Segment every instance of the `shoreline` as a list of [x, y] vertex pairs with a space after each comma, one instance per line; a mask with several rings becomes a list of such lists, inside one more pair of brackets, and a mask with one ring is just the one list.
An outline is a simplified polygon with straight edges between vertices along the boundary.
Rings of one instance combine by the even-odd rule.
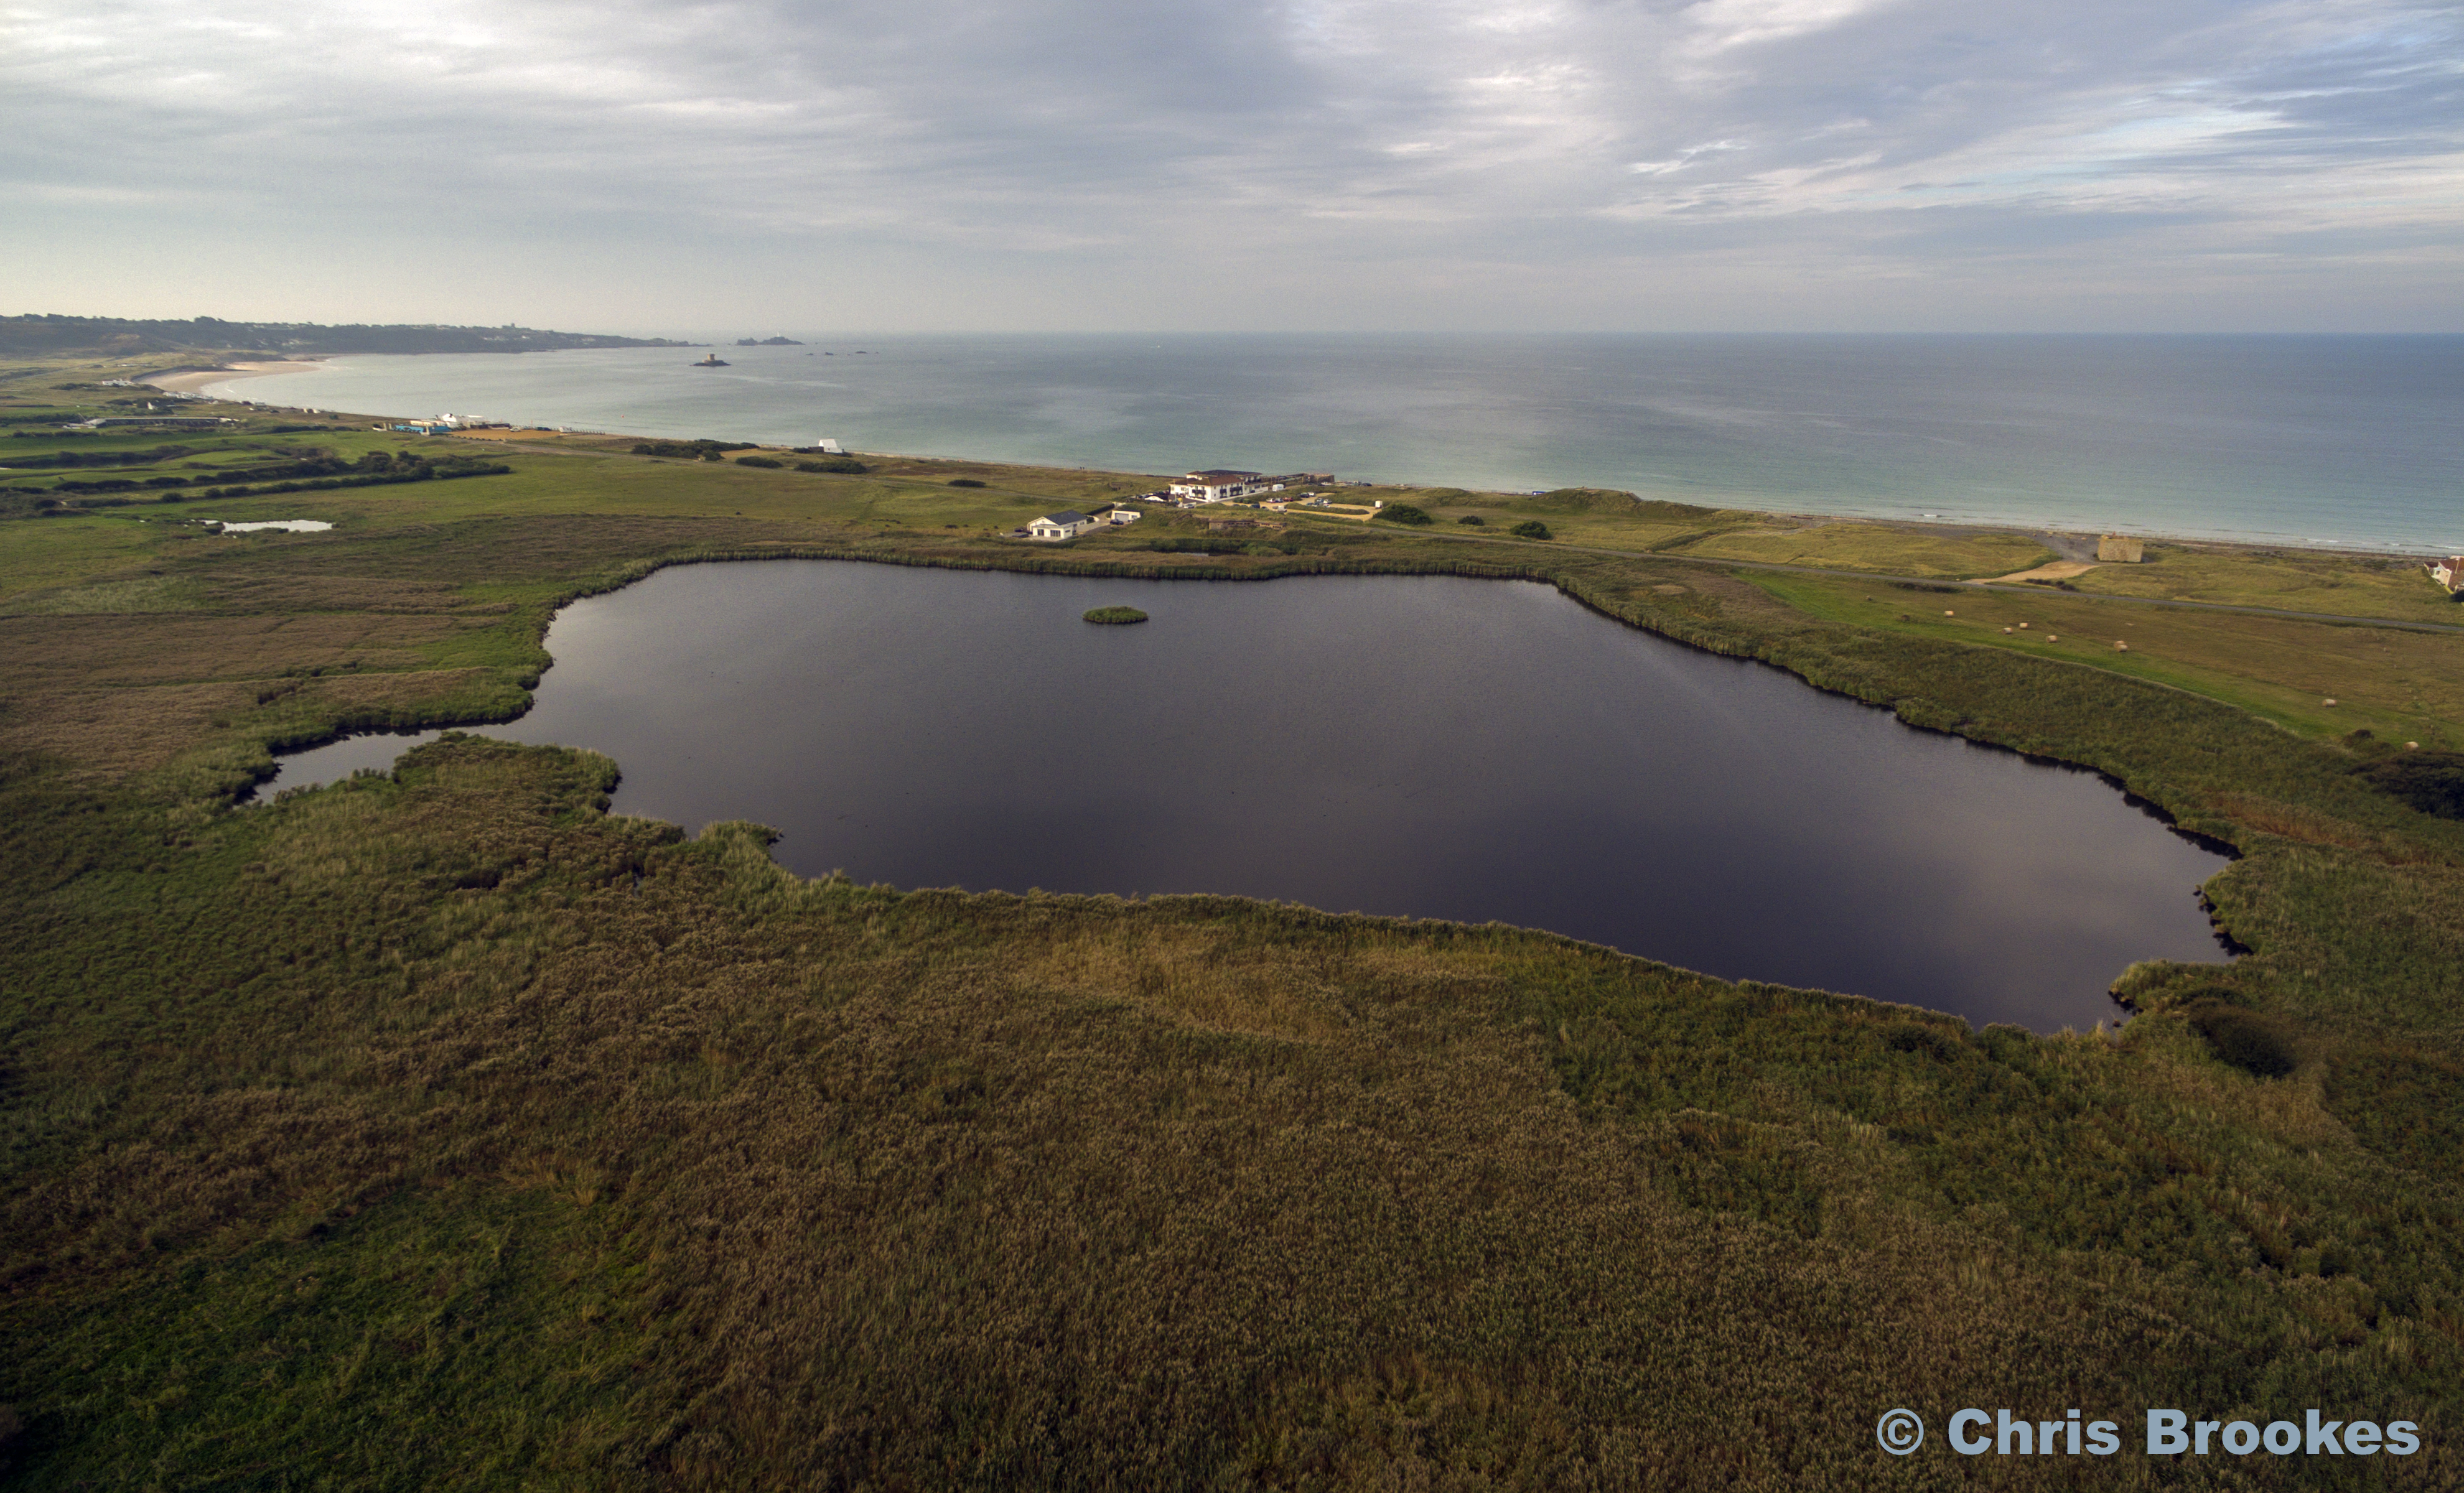
[[[2291, 550], [2361, 560], [2421, 560], [2457, 553], [2457, 545], [2427, 541], [2418, 549], [2398, 548], [2380, 541], [2257, 533], [2237, 533], [2141, 523], [2079, 526], [2074, 521], [2035, 517], [1951, 517], [1933, 513], [1899, 514], [1862, 506], [1818, 511], [1791, 506], [1782, 494], [1638, 492], [1638, 499], [1749, 513], [1813, 526], [1840, 522], [1883, 524], [1902, 528], [1959, 533], [2006, 532], [2087, 538], [2109, 533], [2160, 542], [2224, 546], [2243, 550]], [[174, 393], [197, 393], [209, 386], [252, 379], [316, 371], [326, 364], [324, 355], [281, 361], [237, 362], [214, 369], [177, 369], [140, 380]], [[1087, 463], [994, 455], [933, 453], [874, 450], [859, 453], [902, 460], [1026, 467], [1057, 472], [1096, 472], [1146, 479], [1158, 475]], [[497, 433], [454, 432], [463, 438], [509, 441], [548, 433], [534, 417], [511, 419], [512, 428]], [[597, 429], [559, 430], [555, 433], [629, 440], [693, 440], [699, 436]], [[1455, 485], [1441, 480], [1364, 479], [1364, 488], [1419, 491]], [[1528, 494], [1516, 490], [1465, 489], [1510, 501]], [[760, 449], [795, 450], [791, 443], [757, 440]], [[370, 358], [422, 358], [437, 354], [370, 354]], [[352, 411], [386, 421], [413, 417]], [[2063, 560], [2083, 558], [2062, 553]]]
[[[2296, 551], [2341, 559], [2411, 563], [2454, 553], [2452, 549], [2399, 550], [2356, 540], [2249, 538], [2150, 528], [2079, 528], [2024, 520], [1953, 519], [1928, 516], [1907, 517], [1870, 512], [1823, 512], [1733, 504], [1713, 511], [1746, 513], [1814, 528], [1836, 523], [1872, 524], [1958, 538], [1982, 533], [2009, 533], [2045, 541], [2062, 557], [2036, 570], [2066, 568], [2074, 563], [2090, 572], [2105, 563], [2066, 554], [2062, 545], [2083, 546], [2091, 555], [2100, 535], [2117, 534], [2152, 542], [2249, 552]], [[1075, 463], [869, 450], [848, 450], [848, 456], [917, 462], [1008, 467], [1170, 481], [1156, 474]], [[540, 450], [567, 454], [611, 454], [605, 447], [558, 448], [538, 439], [559, 435], [619, 441], [669, 441], [693, 438], [605, 430], [550, 430], [516, 423], [509, 429], [452, 431], [446, 437], [512, 444], [531, 439]], [[1447, 484], [1364, 480], [1363, 489], [1419, 493]], [[1821, 570], [1780, 562], [1724, 560], [1749, 568]], [[1511, 502], [1529, 495], [1511, 491], [1464, 489], [1473, 494]], [[2014, 581], [2034, 571], [1958, 582], [1985, 586]], [[795, 452], [799, 447], [759, 441], [755, 448], [763, 452]], [[1714, 562], [1713, 557], [1675, 555], [1664, 558]], [[1681, 501], [1634, 493], [1639, 502]], [[1482, 536], [1449, 534], [1447, 538], [1477, 539]]]
[[323, 365], [322, 358], [304, 358], [269, 362], [235, 362], [208, 369], [177, 369], [146, 376], [141, 382], [172, 393], [197, 393], [211, 385], [252, 379], [319, 370]]

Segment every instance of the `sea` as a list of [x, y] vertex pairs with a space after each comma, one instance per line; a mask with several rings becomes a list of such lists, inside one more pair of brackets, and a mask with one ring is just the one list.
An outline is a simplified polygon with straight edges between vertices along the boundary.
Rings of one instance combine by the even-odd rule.
[[2150, 535], [2416, 554], [2464, 551], [2464, 336], [918, 335], [790, 335], [797, 345], [715, 346], [727, 367], [693, 367], [700, 350], [638, 348], [522, 354], [337, 357], [316, 372], [213, 385], [213, 392], [264, 403], [404, 417], [453, 414], [578, 429], [806, 446], [832, 438], [850, 450], [1168, 474], [1212, 467], [1507, 492], [1595, 486], [1690, 503], [1814, 515]]

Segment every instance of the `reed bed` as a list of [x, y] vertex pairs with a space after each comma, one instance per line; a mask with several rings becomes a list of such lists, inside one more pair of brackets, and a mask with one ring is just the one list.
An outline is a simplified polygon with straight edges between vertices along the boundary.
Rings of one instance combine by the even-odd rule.
[[[11, 614], [0, 741], [0, 1463], [13, 1485], [1523, 1488], [2320, 1487], [2453, 1486], [2464, 1350], [2464, 828], [2372, 783], [2385, 745], [2292, 732], [2189, 688], [1815, 612], [1744, 579], [1679, 560], [1297, 527], [1289, 553], [1183, 557], [1088, 541], [1060, 556], [957, 530], [892, 529], [855, 511], [925, 481], [661, 466], [616, 456], [443, 488], [435, 504], [537, 501], [520, 513], [446, 508], [243, 555], [147, 540], [183, 610]], [[1165, 580], [1444, 573], [1541, 580], [1624, 624], [1779, 668], [1930, 729], [2096, 770], [2239, 857], [2204, 889], [2241, 959], [2131, 969], [2126, 1028], [2048, 1038], [1825, 993], [1724, 982], [1531, 931], [1343, 916], [1234, 899], [971, 896], [797, 878], [772, 863], [760, 825], [673, 826], [605, 813], [617, 763], [449, 734], [385, 775], [234, 808], [269, 750], [363, 721], [444, 725], [520, 708], [554, 606], [674, 563], [791, 556]], [[2211, 1417], [2415, 1419], [2427, 1445], [2410, 1459], [1882, 1458], [1873, 1419], [1891, 1406], [2097, 1416], [2178, 1404]], [[842, 492], [788, 520], [627, 508], [663, 472], [715, 494]], [[140, 579], [44, 540], [41, 595]], [[246, 668], [214, 669], [250, 617], [263, 633]]]

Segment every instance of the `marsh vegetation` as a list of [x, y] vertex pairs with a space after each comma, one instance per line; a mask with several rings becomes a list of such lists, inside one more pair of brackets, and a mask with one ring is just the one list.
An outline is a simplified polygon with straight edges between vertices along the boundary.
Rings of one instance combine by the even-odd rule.
[[[2355, 768], [2463, 745], [2453, 636], [2137, 606], [2111, 595], [1975, 593], [1947, 617], [1859, 582], [1721, 568], [1719, 552], [1950, 580], [2019, 570], [2033, 540], [1737, 516], [1543, 510], [1471, 494], [1490, 523], [1537, 516], [1573, 547], [1300, 518], [1289, 554], [1159, 553], [1118, 534], [1026, 554], [987, 535], [1137, 475], [942, 466], [899, 458], [849, 476], [630, 460], [625, 438], [545, 437], [500, 477], [319, 494], [342, 528], [233, 546], [133, 506], [0, 522], [0, 1011], [10, 1035], [0, 1083], [0, 1385], [12, 1485], [243, 1485], [289, 1468], [361, 1486], [1926, 1486], [1942, 1466], [1876, 1456], [1871, 1420], [1885, 1406], [2185, 1406], [2266, 1420], [2320, 1405], [2424, 1426], [2419, 1457], [2146, 1464], [2146, 1479], [2265, 1488], [2455, 1485], [2464, 1284], [2464, 830]], [[1211, 577], [1442, 572], [1544, 580], [1609, 618], [1795, 674], [1927, 727], [2098, 769], [2241, 856], [2209, 889], [2241, 960], [2138, 968], [2123, 983], [2142, 1013], [2117, 1034], [2041, 1037], [1807, 991], [1725, 982], [1529, 932], [1340, 916], [1246, 900], [906, 892], [783, 872], [758, 826], [673, 827], [602, 812], [617, 765], [585, 753], [448, 738], [380, 776], [242, 811], [231, 800], [284, 746], [361, 726], [501, 719], [525, 706], [554, 606], [685, 560], [792, 555], [1087, 575]], [[2338, 557], [2284, 605], [2412, 604], [2383, 561]], [[2265, 557], [2206, 551], [2170, 584], [2194, 601], [2281, 579]], [[1991, 1470], [2010, 1488], [2079, 1486], [2068, 1458], [2012, 1458]], [[329, 422], [314, 439], [341, 455], [404, 444]], [[230, 519], [309, 516], [270, 495], [227, 505]], [[30, 362], [19, 391], [104, 371]]]

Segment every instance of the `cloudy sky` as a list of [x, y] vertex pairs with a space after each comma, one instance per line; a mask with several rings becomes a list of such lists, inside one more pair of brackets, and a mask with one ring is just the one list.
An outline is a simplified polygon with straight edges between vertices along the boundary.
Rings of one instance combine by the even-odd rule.
[[524, 323], [626, 331], [1002, 329], [2464, 330], [2464, 21], [2451, 0], [0, 0], [0, 312]]

